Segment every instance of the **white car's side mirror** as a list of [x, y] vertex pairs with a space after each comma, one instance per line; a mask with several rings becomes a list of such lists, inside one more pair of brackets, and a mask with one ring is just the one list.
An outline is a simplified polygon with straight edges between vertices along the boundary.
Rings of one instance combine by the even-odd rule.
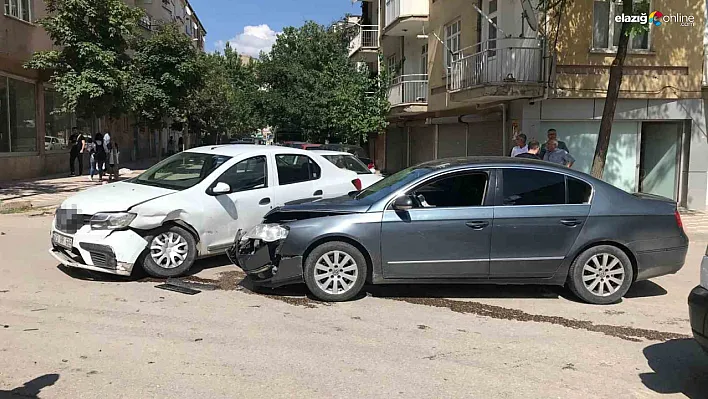
[[211, 189], [211, 193], [214, 195], [219, 195], [231, 193], [231, 188], [229, 184], [223, 182], [219, 182]]

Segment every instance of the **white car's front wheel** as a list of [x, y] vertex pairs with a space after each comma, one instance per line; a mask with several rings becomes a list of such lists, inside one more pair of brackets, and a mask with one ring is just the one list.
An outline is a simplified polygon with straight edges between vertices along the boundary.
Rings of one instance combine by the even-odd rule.
[[143, 264], [143, 268], [150, 276], [161, 278], [177, 277], [187, 272], [193, 264], [196, 257], [196, 240], [189, 232], [182, 228], [177, 226], [166, 226], [157, 231], [152, 235], [145, 237], [148, 242], [147, 252], [144, 257]]

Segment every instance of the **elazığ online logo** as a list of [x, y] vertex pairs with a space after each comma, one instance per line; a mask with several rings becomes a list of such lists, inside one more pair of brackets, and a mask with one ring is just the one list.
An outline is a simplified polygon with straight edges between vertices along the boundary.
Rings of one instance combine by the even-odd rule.
[[680, 23], [681, 26], [694, 26], [695, 22], [695, 17], [691, 15], [685, 15], [680, 13], [665, 15], [659, 11], [654, 11], [648, 15], [645, 13], [638, 15], [627, 15], [623, 14], [615, 16], [615, 22], [620, 23], [633, 23], [646, 24], [651, 23], [657, 26], [667, 23]]

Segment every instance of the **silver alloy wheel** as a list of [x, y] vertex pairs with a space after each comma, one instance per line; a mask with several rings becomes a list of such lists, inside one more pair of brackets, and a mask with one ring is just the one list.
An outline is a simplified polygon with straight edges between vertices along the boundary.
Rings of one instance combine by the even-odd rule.
[[355, 260], [348, 254], [344, 252], [335, 250], [323, 254], [316, 262], [314, 271], [315, 275], [314, 278], [319, 288], [330, 294], [342, 294], [350, 290], [354, 285], [358, 277], [358, 269]]
[[608, 253], [601, 253], [593, 256], [586, 262], [583, 268], [582, 279], [586, 289], [595, 295], [605, 297], [609, 296], [617, 292], [624, 283], [625, 275], [624, 267], [619, 259], [613, 255]]
[[172, 232], [165, 232], [154, 237], [151, 243], [150, 250], [151, 256], [155, 263], [159, 266], [166, 269], [172, 269], [178, 267], [184, 263], [187, 258], [189, 249], [186, 239], [179, 234]]

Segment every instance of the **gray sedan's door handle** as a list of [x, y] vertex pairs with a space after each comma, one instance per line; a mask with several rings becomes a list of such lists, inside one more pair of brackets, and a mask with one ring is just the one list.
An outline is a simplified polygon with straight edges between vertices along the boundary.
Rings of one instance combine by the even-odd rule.
[[488, 226], [490, 222], [484, 221], [469, 221], [471, 222], [466, 222], [466, 225], [471, 228], [475, 230], [481, 230]]
[[563, 224], [570, 227], [574, 227], [582, 223], [582, 222], [576, 219], [564, 219], [560, 221]]

